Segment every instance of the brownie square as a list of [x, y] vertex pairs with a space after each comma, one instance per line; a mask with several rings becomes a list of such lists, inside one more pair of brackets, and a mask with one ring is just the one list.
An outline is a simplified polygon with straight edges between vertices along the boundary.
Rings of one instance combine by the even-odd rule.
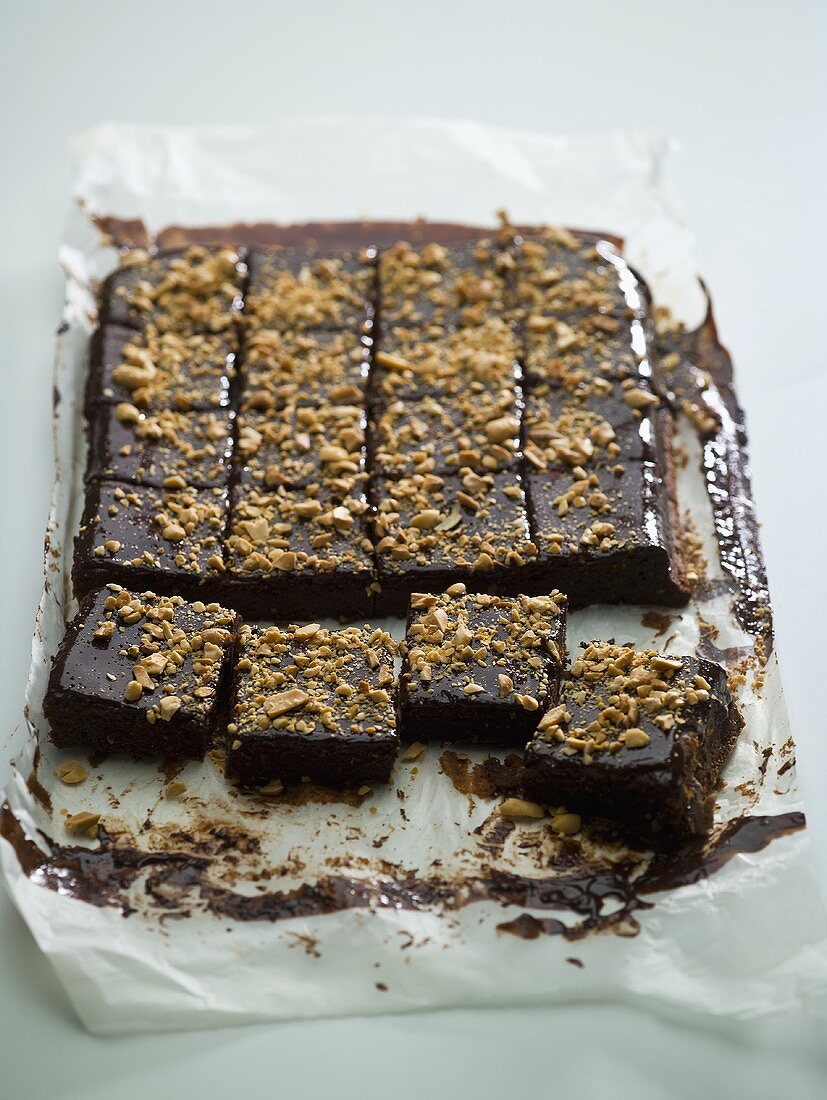
[[466, 467], [483, 473], [516, 468], [519, 448], [521, 405], [516, 388], [491, 389], [469, 383], [461, 393], [437, 393], [406, 400], [397, 397], [374, 409], [376, 419], [372, 429], [373, 467], [378, 476], [403, 476], [428, 473], [446, 474]]
[[242, 412], [258, 413], [279, 410], [291, 405], [364, 405], [370, 353], [368, 345], [347, 332], [331, 332], [288, 334], [269, 329], [262, 329], [251, 334], [245, 348], [245, 384], [241, 402]]
[[503, 317], [511, 305], [511, 277], [514, 261], [511, 250], [490, 239], [448, 246], [432, 242], [419, 248], [402, 241], [381, 251], [378, 264], [380, 315], [383, 325], [419, 328], [433, 326], [456, 327], [482, 324], [491, 317]]
[[600, 315], [584, 318], [576, 318], [568, 314], [563, 318], [551, 317], [530, 319], [524, 335], [524, 373], [529, 382], [548, 383], [560, 388], [571, 389], [603, 379], [610, 382], [628, 379], [651, 381], [652, 372], [647, 357], [650, 351], [646, 327], [639, 321], [626, 322], [612, 335], [608, 335], [598, 326], [610, 323]]
[[122, 266], [107, 278], [101, 290], [101, 321], [141, 327], [150, 323], [160, 332], [196, 333], [225, 332], [231, 329], [241, 307], [246, 268], [240, 255], [231, 248], [210, 249], [195, 245], [187, 250], [151, 254], [141, 250], [133, 250], [121, 258]]
[[390, 775], [399, 745], [394, 704], [395, 684], [392, 666], [397, 647], [388, 633], [366, 627], [331, 631], [312, 624], [300, 627], [243, 628], [241, 650], [234, 680], [234, 705], [227, 735], [227, 776], [242, 786], [262, 786], [275, 779], [294, 780], [304, 777], [329, 785], [352, 785], [367, 782], [385, 782]]
[[681, 557], [675, 545], [674, 531], [676, 516], [670, 489], [658, 464], [634, 461], [586, 471], [576, 468], [567, 474], [539, 473], [527, 477], [532, 537], [537, 547], [539, 576], [547, 586], [552, 585], [566, 592], [572, 606], [578, 607], [593, 603], [625, 603], [679, 606], [687, 602], [688, 590]]
[[548, 595], [507, 597], [467, 592], [463, 584], [455, 584], [443, 594], [414, 593], [411, 599], [399, 686], [399, 729], [401, 738], [522, 746], [535, 730], [539, 716], [557, 700], [562, 663], [565, 657], [566, 597], [555, 590]]
[[463, 469], [452, 475], [419, 474], [398, 479], [378, 479], [373, 486], [376, 514], [374, 519], [378, 581], [377, 614], [405, 615], [411, 592], [443, 591], [458, 580], [467, 584], [470, 591], [521, 592], [538, 551], [529, 534], [528, 517], [521, 478], [513, 472], [481, 475], [470, 469]]
[[226, 334], [212, 335], [197, 334], [185, 336], [174, 333], [159, 334], [152, 329], [137, 330], [120, 325], [105, 325], [93, 337], [86, 394], [87, 403], [130, 403], [142, 411], [157, 411], [168, 409], [183, 411], [218, 409], [230, 405], [230, 387], [235, 375], [235, 339]]
[[543, 383], [531, 388], [525, 398], [524, 421], [524, 453], [531, 469], [563, 471], [578, 466], [588, 470], [620, 462], [658, 460], [662, 449], [662, 439], [671, 434], [671, 415], [648, 386], [601, 385], [596, 391], [589, 386], [568, 392]]
[[186, 603], [179, 595], [159, 596], [150, 592], [134, 592], [112, 583], [85, 598], [53, 661], [44, 707], [54, 742], [61, 746], [77, 744], [94, 750], [127, 752], [136, 756], [156, 755], [202, 757], [224, 720], [234, 647], [240, 621], [235, 612], [213, 603]]
[[370, 333], [373, 323], [376, 274], [372, 251], [361, 254], [352, 252], [328, 253], [301, 250], [281, 249], [252, 253], [249, 260], [250, 274], [246, 308], [248, 324], [251, 330], [270, 329], [291, 333], [320, 329], [347, 329], [354, 335]]
[[727, 688], [726, 675], [720, 665], [692, 657], [676, 657], [595, 641], [572, 664], [570, 677], [562, 685], [559, 704], [543, 715], [525, 756], [525, 783], [532, 795], [544, 803], [615, 819], [643, 837], [667, 833], [702, 834], [712, 825], [715, 786], [743, 722]]
[[243, 482], [234, 488], [226, 549], [227, 571], [223, 587], [230, 602], [249, 617], [285, 619], [336, 614], [348, 618], [369, 616], [372, 612], [374, 579], [372, 545], [364, 523], [368, 505], [360, 480], [345, 480], [316, 482], [295, 490], [282, 485], [269, 492]]
[[104, 478], [168, 488], [201, 487], [224, 487], [228, 484], [232, 441], [232, 418], [228, 412], [200, 412], [184, 413], [168, 409], [144, 414], [131, 403], [93, 406], [89, 411], [89, 451], [87, 469], [87, 478]]
[[242, 467], [240, 480], [264, 488], [274, 488], [280, 485], [299, 487], [323, 479], [356, 478], [364, 473], [366, 460], [366, 418], [363, 408], [352, 405], [298, 406], [294, 405], [268, 415], [258, 416], [239, 414], [238, 439], [238, 454]]
[[516, 278], [516, 292], [519, 303], [530, 328], [534, 319], [552, 316], [567, 318], [603, 317], [610, 319], [605, 331], [615, 332], [616, 328], [610, 323], [623, 317], [627, 310], [640, 308], [643, 289], [625, 263], [614, 245], [606, 241], [594, 243], [560, 227], [550, 227], [523, 236], [517, 251]]
[[461, 394], [468, 388], [497, 391], [514, 387], [520, 376], [518, 363], [519, 349], [515, 332], [507, 322], [499, 318], [490, 318], [478, 326], [432, 331], [396, 327], [383, 329], [378, 342], [371, 382], [374, 401], [381, 403], [394, 399], [411, 400], [430, 394]]
[[215, 599], [222, 589], [223, 561], [223, 536], [228, 514], [228, 493], [222, 489], [188, 489], [173, 491], [95, 479], [87, 484], [85, 507], [75, 545], [72, 574], [76, 594], [80, 595], [108, 581], [117, 581], [134, 590], [150, 589], [163, 593], [175, 593], [194, 599]]

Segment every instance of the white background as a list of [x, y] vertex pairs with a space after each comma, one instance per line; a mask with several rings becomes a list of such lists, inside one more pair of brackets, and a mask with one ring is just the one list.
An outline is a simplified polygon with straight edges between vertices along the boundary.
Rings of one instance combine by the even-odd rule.
[[[822, 257], [825, 238], [827, 5], [819, 3], [694, 2], [421, 2], [268, 3], [249, 0], [0, 0], [0, 361], [2, 365], [0, 629], [0, 744], [19, 722], [33, 619], [41, 587], [42, 538], [51, 487], [50, 373], [63, 282], [55, 260], [72, 176], [65, 143], [71, 131], [103, 121], [198, 123], [264, 122], [290, 114], [370, 114], [464, 117], [527, 129], [583, 132], [622, 126], [650, 126], [673, 133], [683, 146], [670, 171], [698, 239], [699, 263], [714, 294], [722, 337], [735, 354], [740, 394], [749, 414], [754, 479], [776, 614], [779, 648], [812, 832], [819, 842], [822, 881], [827, 883], [827, 711], [824, 704], [827, 575], [824, 441], [827, 412], [827, 288]], [[5, 896], [0, 893], [0, 1099], [227, 1096], [228, 1090], [297, 1096], [491, 1097], [556, 1094], [639, 1096], [824, 1096], [824, 1060], [781, 1023], [695, 1033], [611, 1007], [440, 1014], [329, 1022], [127, 1040], [96, 1040], [81, 1032], [55, 980]]]

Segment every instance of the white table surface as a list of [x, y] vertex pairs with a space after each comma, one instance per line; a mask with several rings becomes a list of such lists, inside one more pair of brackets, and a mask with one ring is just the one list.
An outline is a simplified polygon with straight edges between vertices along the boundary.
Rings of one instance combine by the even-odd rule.
[[[42, 538], [51, 487], [50, 372], [63, 283], [55, 260], [72, 177], [65, 142], [72, 131], [101, 121], [203, 123], [263, 122], [286, 115], [364, 113], [461, 117], [536, 130], [591, 131], [620, 126], [649, 126], [673, 133], [683, 146], [671, 169], [697, 237], [701, 266], [714, 295], [722, 337], [735, 353], [740, 393], [749, 415], [753, 472], [776, 614], [778, 645], [822, 881], [827, 885], [827, 713], [823, 703], [825, 602], [824, 420], [827, 413], [827, 334], [822, 256], [827, 220], [824, 213], [827, 4], [799, 2], [570, 2], [420, 0], [293, 3], [213, 0], [35, 0], [13, 4], [0, 2], [0, 346], [5, 422], [0, 438], [4, 535], [0, 568], [0, 746], [20, 720], [30, 637], [41, 586]], [[785, 1020], [693, 1032], [616, 1007], [442, 1013], [320, 1022], [118, 1040], [98, 1040], [82, 1032], [62, 991], [0, 886], [0, 1100], [226, 1097], [228, 1089], [305, 1096], [491, 1097], [533, 1095], [695, 1096], [818, 1097], [825, 1091], [824, 1029], [792, 1031]]]

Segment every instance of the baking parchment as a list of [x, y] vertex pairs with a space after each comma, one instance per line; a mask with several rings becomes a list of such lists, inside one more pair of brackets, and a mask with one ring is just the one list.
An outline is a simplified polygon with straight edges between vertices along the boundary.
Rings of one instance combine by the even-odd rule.
[[[692, 329], [703, 320], [707, 305], [693, 263], [691, 235], [662, 175], [669, 142], [656, 135], [624, 132], [577, 138], [507, 131], [459, 121], [287, 120], [265, 128], [189, 129], [102, 126], [76, 138], [77, 199], [61, 253], [68, 289], [55, 366], [56, 481], [46, 544], [46, 580], [32, 648], [25, 735], [6, 796], [16, 844], [0, 842], [3, 869], [14, 900], [89, 1030], [108, 1034], [279, 1019], [469, 1005], [625, 1001], [681, 1016], [749, 1016], [780, 1010], [822, 1013], [827, 1005], [827, 922], [811, 868], [806, 831], [790, 832], [755, 852], [740, 852], [692, 883], [645, 897], [646, 906], [626, 904], [617, 892], [567, 908], [525, 893], [517, 905], [475, 896], [476, 881], [551, 876], [566, 852], [630, 880], [629, 861], [646, 866], [646, 854], [586, 840], [578, 857], [540, 821], [503, 827], [495, 798], [474, 780], [484, 753], [446, 754], [436, 745], [414, 763], [399, 762], [390, 787], [337, 800], [310, 787], [273, 800], [229, 790], [215, 758], [179, 767], [116, 757], [88, 762], [81, 752], [60, 753], [48, 742], [41, 706], [50, 661], [73, 607], [68, 580], [84, 453], [80, 410], [88, 337], [94, 322], [94, 283], [116, 263], [92, 218], [99, 215], [139, 220], [152, 234], [166, 227], [341, 219], [429, 219], [487, 225], [504, 206], [515, 223], [550, 222], [611, 231], [623, 237], [628, 260], [647, 278], [657, 302]], [[679, 504], [691, 514], [708, 562], [708, 580], [689, 608], [665, 615], [637, 608], [593, 607], [570, 616], [569, 646], [598, 635], [690, 653], [711, 637], [736, 676], [747, 725], [727, 768], [716, 814], [717, 833], [744, 816], [799, 814], [792, 744], [775, 656], [759, 662], [752, 639], [733, 615], [731, 586], [721, 569], [697, 438], [684, 421], [678, 434], [687, 458], [679, 473]], [[89, 842], [91, 861], [38, 859], [49, 843], [78, 845], [63, 829], [61, 812], [100, 811], [109, 843], [131, 855], [131, 871], [110, 884], [100, 842]], [[53, 768], [69, 755], [88, 763], [90, 778], [76, 788], [57, 783]], [[111, 905], [84, 902], [84, 877], [111, 888]], [[172, 774], [188, 788], [179, 799], [163, 796]], [[291, 918], [274, 898], [303, 899]]]

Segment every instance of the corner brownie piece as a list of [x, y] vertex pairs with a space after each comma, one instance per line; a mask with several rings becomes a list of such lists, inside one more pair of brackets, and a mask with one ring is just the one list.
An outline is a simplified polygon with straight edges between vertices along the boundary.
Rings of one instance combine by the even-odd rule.
[[399, 728], [401, 738], [522, 746], [536, 727], [538, 716], [557, 700], [561, 668], [565, 653], [566, 597], [556, 590], [545, 596], [502, 597], [486, 594], [469, 594], [460, 582], [441, 594], [414, 593], [411, 600], [399, 687]]
[[383, 326], [403, 326], [426, 329], [430, 326], [468, 326], [480, 324], [492, 316], [504, 316], [511, 305], [511, 274], [515, 263], [507, 242], [501, 243], [492, 239], [483, 240], [449, 246], [433, 243], [417, 248], [403, 241], [381, 251], [378, 264], [380, 315]]
[[376, 276], [373, 251], [332, 253], [285, 249], [251, 253], [249, 263], [250, 273], [245, 316], [250, 330], [273, 329], [293, 334], [318, 329], [349, 329], [354, 336], [371, 332], [373, 320]]
[[230, 330], [241, 307], [246, 268], [239, 254], [231, 248], [209, 249], [195, 245], [187, 250], [154, 254], [135, 249], [121, 258], [122, 266], [107, 278], [101, 292], [101, 320], [139, 327], [152, 323], [158, 331], [184, 334], [222, 332]]
[[232, 443], [232, 419], [229, 413], [196, 412], [186, 413], [168, 409], [144, 414], [133, 404], [128, 402], [115, 405], [97, 405], [88, 410], [89, 430], [88, 478], [99, 477], [167, 488], [200, 487], [224, 487], [228, 484]]
[[324, 332], [296, 334], [265, 329], [252, 332], [245, 346], [245, 384], [240, 406], [242, 412], [267, 412], [293, 405], [365, 405], [365, 391], [369, 370], [369, 346], [348, 332]]
[[159, 333], [153, 327], [137, 330], [120, 325], [105, 325], [93, 337], [86, 394], [87, 406], [98, 402], [110, 404], [130, 403], [142, 411], [176, 410], [181, 412], [221, 408], [230, 405], [230, 385], [235, 376], [235, 340], [226, 334], [219, 335]]
[[524, 234], [518, 246], [515, 272], [516, 296], [529, 331], [542, 327], [542, 322], [551, 316], [576, 320], [578, 329], [594, 318], [603, 332], [612, 334], [629, 325], [645, 304], [646, 288], [630, 269], [614, 244], [606, 240], [590, 241], [564, 228], [551, 226]]
[[53, 661], [44, 707], [54, 742], [60, 746], [79, 744], [89, 749], [126, 752], [136, 756], [157, 755], [202, 757], [218, 729], [227, 700], [234, 645], [240, 622], [235, 612], [215, 604], [187, 603], [179, 596], [159, 596], [151, 592], [136, 593], [112, 583], [85, 598]]
[[572, 664], [571, 677], [562, 684], [559, 704], [544, 714], [526, 751], [524, 780], [529, 793], [543, 802], [614, 819], [643, 836], [663, 834], [701, 834], [711, 828], [715, 786], [743, 722], [728, 689], [723, 668], [702, 658], [671, 656], [595, 641]]
[[282, 629], [243, 627], [240, 657], [235, 670], [233, 718], [227, 729], [227, 775], [242, 786], [262, 786], [275, 779], [292, 780], [306, 777], [329, 785], [345, 785], [388, 780], [398, 748], [394, 700], [395, 686], [393, 668], [396, 646], [388, 633], [366, 627], [331, 631], [310, 624]]
[[419, 474], [398, 479], [377, 480], [372, 487], [376, 512], [374, 519], [378, 581], [377, 614], [405, 615], [411, 592], [443, 591], [457, 581], [466, 583], [470, 591], [525, 592], [526, 574], [537, 555], [537, 547], [530, 537], [522, 481], [516, 472], [480, 474], [466, 467], [455, 474]]
[[248, 617], [286, 619], [333, 615], [349, 618], [369, 617], [373, 609], [374, 572], [371, 542], [363, 521], [368, 507], [362, 483], [354, 478], [315, 482], [295, 489], [281, 485], [269, 491], [243, 481], [234, 488], [226, 548], [227, 571], [222, 586], [228, 600]]
[[222, 592], [223, 560], [223, 537], [228, 515], [228, 493], [221, 488], [171, 490], [96, 480], [87, 484], [85, 507], [75, 545], [72, 574], [75, 591], [78, 597], [108, 581], [118, 581], [133, 590], [150, 589], [164, 593], [175, 593], [191, 599], [211, 600]]

